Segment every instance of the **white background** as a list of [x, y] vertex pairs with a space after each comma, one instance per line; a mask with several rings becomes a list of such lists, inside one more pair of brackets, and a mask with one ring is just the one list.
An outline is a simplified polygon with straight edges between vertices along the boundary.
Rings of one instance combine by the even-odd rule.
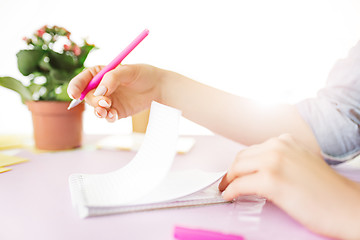
[[[69, 30], [76, 39], [87, 38], [89, 42], [97, 45], [99, 49], [91, 53], [86, 63], [87, 66], [109, 63], [125, 46], [145, 28], [151, 30], [149, 35], [122, 63], [145, 63], [175, 71], [209, 85], [240, 95], [255, 99], [266, 104], [280, 102], [294, 103], [302, 99], [314, 96], [319, 88], [324, 85], [328, 73], [335, 61], [339, 58], [345, 57], [347, 52], [360, 38], [360, 2], [356, 0], [303, 0], [299, 1], [279, 0], [272, 1], [266, 0], [237, 1], [233, 0], [196, 0], [166, 1], [126, 0], [98, 1], [8, 0], [0, 0], [0, 76], [11, 76], [20, 79], [25, 78], [18, 72], [15, 53], [26, 46], [22, 38], [30, 35], [37, 29], [46, 24], [63, 26]], [[22, 104], [18, 95], [11, 91], [0, 87], [0, 134], [9, 133], [32, 133], [31, 113]], [[89, 106], [84, 114], [84, 132], [90, 134], [108, 134], [127, 133], [131, 131], [130, 119], [124, 119], [112, 124], [95, 117]], [[205, 134], [209, 131], [182, 119], [181, 134]]]

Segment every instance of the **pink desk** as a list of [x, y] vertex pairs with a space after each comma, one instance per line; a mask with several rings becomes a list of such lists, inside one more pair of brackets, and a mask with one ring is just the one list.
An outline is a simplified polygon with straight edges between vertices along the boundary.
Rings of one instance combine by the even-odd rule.
[[[308, 239], [326, 239], [312, 233], [303, 227], [274, 205], [270, 203], [266, 203], [260, 216], [254, 221], [249, 218], [243, 218], [234, 212], [234, 206], [230, 204], [217, 205], [202, 207], [162, 210], [80, 219], [71, 204], [68, 182], [68, 176], [73, 173], [104, 173], [122, 167], [133, 158], [135, 152], [100, 150], [91, 149], [99, 138], [99, 136], [87, 136], [84, 145], [83, 149], [53, 153], [36, 154], [24, 149], [18, 155], [29, 159], [29, 162], [12, 166], [12, 171], [0, 174], [0, 240], [30, 239], [43, 240], [62, 240], [79, 239], [83, 240], [132, 239], [149, 239], [164, 240], [173, 239], [173, 229], [175, 225], [213, 230], [242, 235], [247, 239]], [[219, 136], [196, 136], [196, 144], [189, 154], [175, 156], [174, 169], [198, 168], [206, 170], [226, 170], [242, 146]]]

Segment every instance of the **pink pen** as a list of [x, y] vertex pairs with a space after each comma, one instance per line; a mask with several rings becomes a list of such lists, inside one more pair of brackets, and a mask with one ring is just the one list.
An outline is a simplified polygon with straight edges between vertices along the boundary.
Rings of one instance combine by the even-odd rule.
[[174, 237], [179, 240], [244, 240], [244, 237], [237, 235], [228, 234], [224, 234], [219, 232], [204, 230], [196, 229], [192, 229], [183, 227], [175, 226], [174, 233]]
[[97, 74], [96, 74], [83, 91], [79, 99], [76, 99], [71, 102], [68, 108], [68, 110], [76, 106], [82, 102], [88, 92], [97, 87], [100, 83], [104, 75], [118, 66], [122, 61], [149, 33], [149, 30], [145, 29], [142, 33], [133, 40], [120, 54], [105, 67]]

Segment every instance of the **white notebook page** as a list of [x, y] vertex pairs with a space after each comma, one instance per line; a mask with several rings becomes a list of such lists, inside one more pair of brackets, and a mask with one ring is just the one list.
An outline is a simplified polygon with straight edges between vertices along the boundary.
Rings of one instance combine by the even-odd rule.
[[[153, 101], [151, 108], [149, 121], [144, 140], [139, 150], [133, 159], [125, 166], [115, 171], [104, 174], [74, 174], [69, 177], [69, 181], [73, 204], [78, 209], [80, 216], [84, 217], [91, 215], [91, 211], [101, 213], [112, 213], [112, 207], [114, 211], [124, 211], [124, 207], [130, 207], [163, 203], [185, 197], [204, 189], [220, 179], [224, 174], [224, 172], [206, 172], [198, 170], [191, 170], [170, 172], [171, 167], [176, 153], [176, 148], [178, 137], [178, 129], [181, 113], [179, 110], [154, 102]], [[212, 194], [212, 197], [218, 197], [217, 195]]]
[[132, 202], [144, 196], [150, 192], [165, 178], [171, 167], [175, 154], [175, 148], [178, 136], [178, 124], [181, 114], [179, 110], [153, 102], [151, 108], [151, 112], [146, 135], [143, 143], [140, 149], [132, 161], [124, 167], [116, 171], [105, 174], [96, 174], [92, 175], [86, 174], [75, 174], [70, 176], [69, 180], [71, 189], [76, 190], [71, 192], [76, 195], [74, 205], [103, 206], [120, 205]]

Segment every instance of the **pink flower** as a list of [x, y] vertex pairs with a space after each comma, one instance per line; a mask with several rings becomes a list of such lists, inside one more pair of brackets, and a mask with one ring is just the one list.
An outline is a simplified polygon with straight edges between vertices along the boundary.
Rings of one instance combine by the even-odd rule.
[[45, 32], [46, 31], [42, 28], [38, 30], [37, 31], [37, 36], [42, 37]]
[[29, 44], [28, 45], [32, 43], [32, 39], [24, 36], [24, 37], [21, 39], [27, 43], [25, 44]]
[[71, 48], [71, 46], [69, 45], [64, 44], [64, 46], [63, 46], [65, 51], [69, 51]]
[[75, 45], [73, 49], [74, 54], [77, 56], [79, 56], [81, 52], [81, 48], [80, 50], [79, 46]]
[[71, 33], [69, 31], [66, 35], [67, 39], [71, 40], [70, 39], [70, 37]]

